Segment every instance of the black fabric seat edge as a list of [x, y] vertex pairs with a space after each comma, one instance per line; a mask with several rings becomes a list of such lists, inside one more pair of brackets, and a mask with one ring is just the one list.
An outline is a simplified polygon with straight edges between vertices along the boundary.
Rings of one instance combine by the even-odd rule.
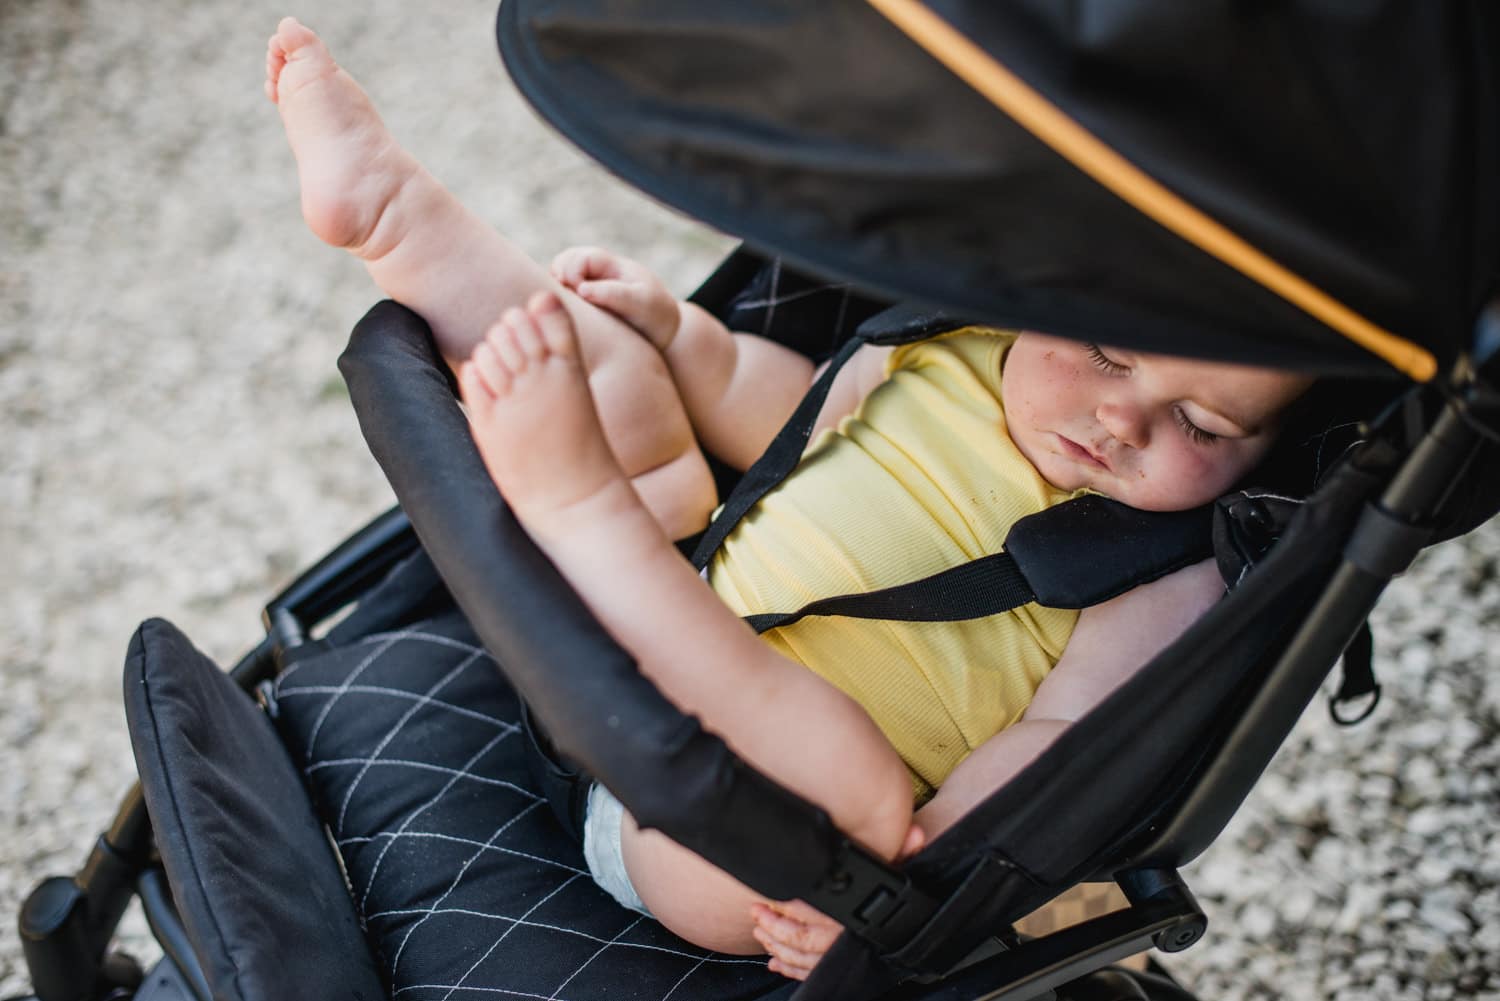
[[125, 709], [140, 779], [160, 855], [187, 933], [216, 1001], [253, 1001], [342, 998], [352, 1001], [382, 1001], [388, 996], [363, 935], [339, 868], [298, 775], [271, 724], [243, 691], [169, 622], [153, 619], [143, 623], [131, 640], [125, 666]]

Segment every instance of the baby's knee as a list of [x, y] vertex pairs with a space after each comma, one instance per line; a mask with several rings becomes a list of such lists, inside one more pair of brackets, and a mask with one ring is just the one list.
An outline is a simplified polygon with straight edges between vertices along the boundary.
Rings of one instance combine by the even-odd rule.
[[887, 861], [894, 860], [901, 852], [911, 828], [914, 816], [912, 784], [908, 773], [903, 765], [899, 770], [879, 776], [866, 795], [858, 820], [844, 832], [872, 853]]

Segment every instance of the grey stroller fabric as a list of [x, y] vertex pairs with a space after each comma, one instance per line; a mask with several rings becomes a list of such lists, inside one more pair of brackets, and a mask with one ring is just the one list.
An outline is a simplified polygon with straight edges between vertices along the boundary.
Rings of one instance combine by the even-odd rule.
[[579, 848], [563, 831], [533, 784], [526, 759], [517, 699], [460, 614], [453, 611], [334, 644], [316, 644], [281, 675], [276, 688], [276, 720], [340, 850], [367, 932], [396, 999], [535, 998], [581, 1001], [680, 1001], [785, 997], [793, 985], [765, 969], [763, 958], [716, 955], [683, 942], [653, 921], [621, 908], [592, 883]]

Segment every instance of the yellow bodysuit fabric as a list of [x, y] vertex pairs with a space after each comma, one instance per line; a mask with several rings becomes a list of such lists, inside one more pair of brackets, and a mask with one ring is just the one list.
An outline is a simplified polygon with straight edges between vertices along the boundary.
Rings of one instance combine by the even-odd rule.
[[[794, 610], [817, 598], [866, 591], [907, 582], [999, 550], [1014, 521], [1076, 495], [1049, 485], [1018, 451], [1007, 433], [1000, 395], [1002, 363], [1015, 335], [984, 328], [966, 328], [895, 350], [887, 363], [887, 379], [867, 396], [857, 411], [815, 439], [792, 474], [753, 508], [725, 541], [709, 568], [709, 582], [736, 614]], [[865, 708], [906, 762], [918, 801], [927, 798], [968, 753], [1020, 717], [1042, 679], [1057, 662], [1076, 622], [1077, 612], [1029, 605], [999, 615], [953, 623], [911, 623], [816, 616], [764, 634], [765, 641], [847, 693]]]

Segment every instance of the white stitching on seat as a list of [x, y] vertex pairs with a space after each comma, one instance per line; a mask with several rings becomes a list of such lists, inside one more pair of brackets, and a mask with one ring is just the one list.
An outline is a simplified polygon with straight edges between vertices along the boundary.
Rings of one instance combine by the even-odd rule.
[[432, 984], [412, 985], [399, 988], [394, 993], [398, 995], [408, 991], [423, 990], [447, 990], [450, 994], [457, 989], [472, 992], [497, 995], [514, 998], [538, 999], [538, 1001], [553, 1001], [543, 995], [527, 992], [515, 991], [501, 988]]
[[[711, 957], [706, 956], [686, 972], [683, 975], [662, 997], [659, 1001], [666, 1001], [698, 970], [710, 961]], [[754, 960], [754, 964], [758, 966], [761, 965], [759, 960]]]
[[[305, 769], [304, 773], [308, 775], [327, 767], [350, 767], [358, 765], [364, 768], [394, 766], [434, 772], [469, 779], [482, 784], [506, 788], [530, 799], [540, 798], [536, 793], [508, 781], [418, 760], [398, 759], [350, 758], [346, 759], [327, 759]], [[500, 736], [508, 736], [512, 730]]]
[[[485, 850], [494, 847], [494, 841], [518, 821], [540, 805], [540, 801], [534, 801], [510, 818], [493, 832], [483, 846], [463, 862], [449, 886], [440, 897], [429, 906], [427, 915], [409, 928], [391, 961], [391, 969], [393, 977], [398, 967], [400, 958], [411, 936], [420, 928], [455, 890], [473, 862], [481, 856]], [[549, 899], [564, 886], [579, 878], [580, 873], [569, 877], [545, 899]], [[385, 849], [380, 857], [384, 857]]]
[[[705, 950], [696, 953], [648, 943], [628, 942], [609, 940], [579, 930], [542, 922], [536, 922], [464, 908], [409, 908], [384, 911], [368, 916], [369, 920], [385, 917], [400, 917], [420, 914], [445, 915], [454, 914], [512, 923], [526, 927], [556, 932], [620, 948], [656, 952], [696, 961], [695, 969], [705, 964], [762, 966], [763, 961], [759, 959], [716, 955]], [[629, 931], [646, 919], [642, 916], [625, 929]]]
[[[487, 851], [521, 858], [547, 865], [575, 874], [586, 874], [586, 870], [556, 860], [511, 848], [440, 832], [380, 832], [372, 836], [346, 839], [338, 842], [341, 847], [346, 844], [369, 843], [383, 838], [392, 840], [421, 839], [450, 842], [480, 849], [469, 861]], [[512, 821], [519, 818], [519, 814]]]
[[[341, 694], [346, 693], [387, 695], [393, 698], [417, 701], [424, 697], [412, 691], [384, 686], [364, 685], [345, 687], [330, 685], [319, 685], [284, 689], [277, 691], [277, 700], [284, 700], [287, 696]], [[438, 699], [428, 699], [426, 704], [464, 717], [493, 724], [499, 728], [519, 733], [519, 725], [471, 709]]]
[[422, 641], [491, 659], [490, 655], [485, 648], [450, 638], [441, 634], [422, 631], [421, 626], [428, 623], [422, 623], [408, 629], [395, 633], [373, 633], [356, 641], [354, 646], [383, 641], [387, 637], [394, 636], [401, 639], [410, 639]]
[[[406, 724], [421, 709], [430, 703], [435, 692], [443, 688], [477, 660], [477, 654], [470, 654], [430, 687], [413, 705], [408, 708], [377, 744], [370, 756], [369, 760], [372, 764]], [[334, 830], [337, 835], [342, 835], [344, 821], [355, 791], [368, 770], [367, 766], [353, 779], [345, 793]], [[496, 740], [509, 735], [512, 730], [497, 735]], [[376, 656], [390, 648], [385, 646]], [[472, 761], [465, 765], [464, 772]]]
[[[681, 949], [650, 943], [654, 935], [636, 936], [648, 942], [620, 941], [642, 925], [641, 918], [630, 922], [612, 939], [582, 931], [527, 919], [577, 880], [585, 881], [576, 890], [582, 891], [588, 880], [586, 871], [562, 862], [495, 843], [543, 802], [535, 793], [506, 780], [474, 771], [500, 741], [521, 728], [511, 722], [444, 701], [436, 696], [476, 660], [491, 657], [481, 648], [417, 629], [364, 638], [361, 643], [376, 645], [370, 657], [365, 658], [342, 685], [313, 685], [285, 687], [279, 694], [301, 698], [329, 697], [329, 704], [322, 707], [316, 724], [319, 728], [331, 713], [332, 703], [349, 694], [387, 697], [412, 703], [380, 738], [370, 756], [316, 761], [303, 769], [306, 774], [332, 769], [358, 767], [359, 771], [351, 783], [339, 812], [337, 827], [345, 827], [353, 797], [364, 776], [374, 769], [392, 767], [413, 769], [413, 781], [422, 781], [415, 776], [425, 772], [448, 777], [435, 792], [400, 821], [398, 828], [363, 837], [344, 837], [337, 841], [341, 851], [356, 845], [370, 845], [370, 849], [362, 853], [366, 859], [374, 855], [374, 864], [368, 867], [360, 902], [361, 912], [377, 889], [384, 895], [390, 881], [380, 882], [378, 875], [389, 855], [393, 867], [409, 853], [390, 853], [395, 842], [460, 845], [473, 850], [462, 863], [446, 890], [430, 906], [387, 910], [365, 915], [363, 921], [374, 922], [387, 921], [387, 943], [404, 918], [421, 915], [407, 929], [388, 968], [390, 977], [396, 978], [399, 963], [417, 928], [442, 915], [508, 922], [509, 926], [456, 982], [401, 986], [391, 985], [397, 997], [406, 998], [414, 990], [423, 990], [451, 999], [467, 997], [532, 998], [543, 1001], [568, 1001], [565, 991], [588, 968], [613, 970], [613, 963], [641, 962], [630, 958], [632, 952], [643, 958], [655, 952], [659, 957], [650, 968], [653, 972], [647, 982], [660, 991], [670, 979], [675, 979], [660, 1001], [682, 997], [695, 972], [763, 966], [763, 960], [746, 957], [724, 957], [684, 944]], [[552, 870], [545, 880], [557, 879], [561, 882], [519, 918], [456, 907], [441, 906], [464, 886], [471, 889], [479, 884], [484, 867], [474, 868], [474, 863], [493, 853], [525, 860]], [[459, 769], [411, 758], [387, 759], [379, 757], [423, 706], [457, 717], [469, 718], [498, 729], [491, 739]], [[501, 787], [530, 799], [492, 833], [487, 841], [411, 829], [433, 807], [446, 799], [448, 792], [456, 792], [466, 778], [489, 788]], [[516, 948], [531, 948], [532, 934], [559, 936], [557, 958], [583, 962], [549, 995], [469, 983], [491, 958], [509, 956]], [[405, 638], [465, 652], [465, 659], [422, 693], [384, 686], [355, 683], [360, 673], [366, 673], [373, 662]], [[431, 941], [433, 935], [448, 934], [441, 920], [419, 942]], [[456, 860], [464, 855], [462, 851], [441, 853], [438, 858]], [[511, 936], [518, 924], [530, 930], [527, 936]], [[508, 977], [500, 975], [488, 979], [504, 982]], [[585, 959], [591, 943], [599, 944]], [[414, 749], [411, 754], [427, 754], [426, 750]], [[439, 783], [424, 783], [429, 791]], [[377, 720], [384, 710], [374, 709]], [[377, 852], [373, 843], [383, 841]], [[509, 935], [511, 944], [501, 948]], [[680, 976], [676, 975], [684, 966], [688, 969]], [[408, 962], [411, 973], [418, 969]], [[373, 790], [375, 782], [363, 786]], [[665, 935], [659, 941], [672, 942]], [[418, 854], [427, 849], [416, 847]]]
[[[513, 924], [493, 942], [491, 946], [471, 966], [459, 979], [457, 983], [450, 988], [440, 1001], [447, 1001], [455, 991], [461, 988], [465, 980], [481, 965], [524, 919], [540, 908], [581, 876], [574, 876], [563, 882], [550, 893], [538, 901], [524, 914], [520, 920]], [[556, 1001], [555, 994], [553, 999], [547, 1001]], [[412, 928], [414, 932], [416, 926]], [[457, 882], [455, 879], [455, 887]], [[405, 943], [403, 940], [403, 948]]]
[[378, 649], [373, 652], [348, 675], [338, 690], [320, 712], [309, 734], [304, 758], [310, 762], [313, 758], [313, 752], [321, 727], [334, 706], [357, 678], [375, 662], [380, 656], [403, 638], [403, 634], [394, 634]]
[[761, 333], [761, 337], [768, 337], [777, 302], [781, 269], [781, 258], [775, 258], [772, 263], [772, 270], [770, 282], [770, 288], [767, 299], [768, 308], [764, 318]]
[[565, 980], [557, 987], [549, 997], [549, 1001], [558, 1001], [561, 991], [576, 978], [596, 959], [619, 941], [621, 937], [638, 926], [645, 918], [639, 915], [635, 920], [623, 928], [612, 940], [606, 941]]
[[[844, 290], [846, 302], [849, 286], [846, 284], [831, 284], [812, 287], [781, 297], [775, 297], [774, 292], [763, 299], [748, 301], [738, 301], [733, 304], [735, 309], [750, 309], [766, 307], [772, 308], [826, 291], [838, 289]], [[773, 281], [779, 277], [779, 268], [774, 274]]]
[[[458, 781], [458, 775], [451, 778], [425, 803], [418, 807], [405, 818], [395, 834], [404, 834], [407, 828], [419, 816], [439, 801]], [[393, 837], [382, 849], [370, 871], [360, 902], [360, 910], [364, 911], [364, 905], [379, 869], [390, 847], [397, 839]], [[460, 772], [466, 775], [471, 766], [485, 755], [508, 734], [501, 733], [495, 736], [466, 761]], [[508, 823], [512, 822], [537, 805], [538, 800], [528, 805], [525, 809]], [[341, 836], [341, 830], [336, 830], [335, 837]]]

